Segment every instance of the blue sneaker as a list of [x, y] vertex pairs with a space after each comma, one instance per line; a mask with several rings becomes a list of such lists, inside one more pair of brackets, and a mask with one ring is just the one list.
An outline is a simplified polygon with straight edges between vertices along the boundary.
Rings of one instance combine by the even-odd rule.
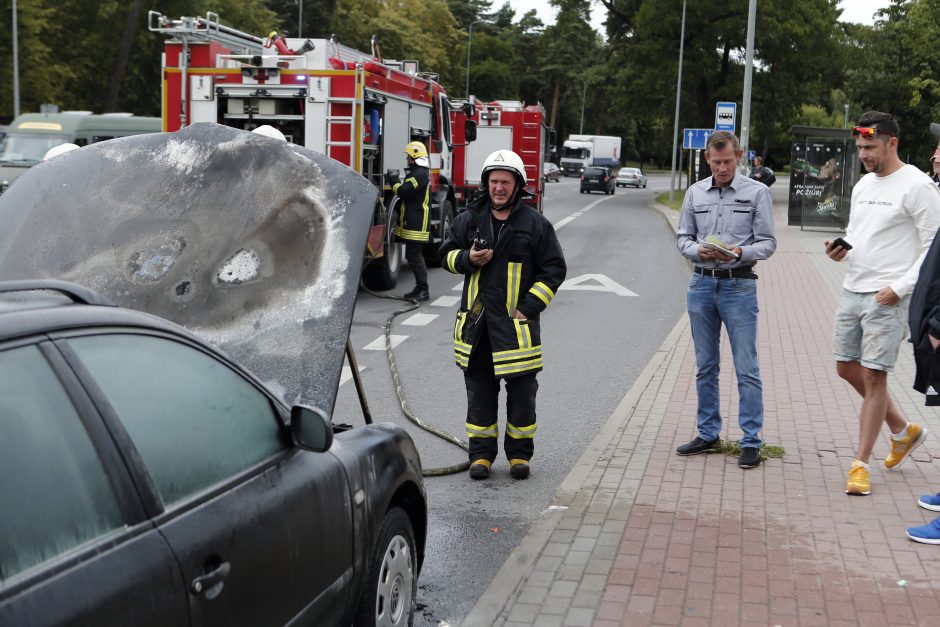
[[919, 506], [927, 510], [940, 512], [940, 493], [935, 495], [929, 495], [921, 496], [918, 501]]
[[940, 517], [925, 525], [916, 527], [909, 528], [906, 533], [908, 538], [916, 542], [936, 545], [940, 543]]

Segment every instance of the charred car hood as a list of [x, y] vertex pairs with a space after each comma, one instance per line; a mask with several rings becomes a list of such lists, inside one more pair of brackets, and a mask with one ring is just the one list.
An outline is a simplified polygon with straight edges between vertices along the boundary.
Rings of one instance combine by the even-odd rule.
[[155, 314], [180, 324], [228, 353], [276, 391], [287, 404], [306, 403], [331, 413], [344, 359], [344, 348], [352, 318], [365, 245], [378, 190], [356, 172], [320, 154], [292, 144], [216, 124], [194, 124], [178, 132], [132, 136], [90, 145], [37, 165], [18, 178], [0, 200], [0, 279], [51, 278], [68, 280], [93, 288], [122, 306]]

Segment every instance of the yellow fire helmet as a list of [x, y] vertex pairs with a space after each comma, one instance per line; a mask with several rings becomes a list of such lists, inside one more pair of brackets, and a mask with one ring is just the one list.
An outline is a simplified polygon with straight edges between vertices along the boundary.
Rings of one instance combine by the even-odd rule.
[[428, 157], [428, 153], [427, 149], [423, 143], [417, 141], [413, 141], [406, 145], [404, 151], [407, 156], [417, 159], [422, 157], [426, 158]]

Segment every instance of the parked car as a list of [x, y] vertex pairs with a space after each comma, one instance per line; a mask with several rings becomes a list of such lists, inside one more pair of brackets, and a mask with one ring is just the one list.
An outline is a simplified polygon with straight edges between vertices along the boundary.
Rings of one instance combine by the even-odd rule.
[[[0, 625], [60, 626], [333, 625], [410, 625], [415, 617], [417, 579], [423, 562], [427, 514], [421, 462], [413, 441], [403, 429], [390, 423], [349, 426], [357, 417], [333, 415], [377, 188], [360, 175], [313, 150], [217, 124], [197, 123], [175, 133], [139, 135], [92, 144], [29, 168], [0, 198], [0, 298], [0, 474]], [[24, 258], [22, 248], [41, 244], [48, 253]], [[184, 165], [172, 155], [190, 155]]]
[[543, 163], [543, 178], [546, 182], [551, 181], [560, 182], [561, 170], [556, 164], [550, 162]]
[[0, 471], [6, 479], [0, 491], [0, 510], [17, 515], [0, 517], [0, 625], [213, 625], [308, 624], [410, 624], [425, 535], [425, 506], [418, 453], [406, 432], [390, 424], [356, 428], [335, 434], [323, 412], [305, 406], [285, 407], [265, 385], [203, 341], [174, 324], [151, 315], [116, 307], [101, 295], [73, 284], [53, 281], [0, 282]]
[[632, 186], [638, 188], [642, 187], [647, 188], [647, 177], [640, 169], [624, 167], [625, 168], [621, 168], [616, 178], [616, 187], [622, 187]]
[[615, 180], [608, 168], [604, 167], [591, 166], [586, 168], [581, 176], [580, 187], [580, 193], [588, 193], [592, 191], [601, 191], [607, 194], [614, 194], [615, 190]]

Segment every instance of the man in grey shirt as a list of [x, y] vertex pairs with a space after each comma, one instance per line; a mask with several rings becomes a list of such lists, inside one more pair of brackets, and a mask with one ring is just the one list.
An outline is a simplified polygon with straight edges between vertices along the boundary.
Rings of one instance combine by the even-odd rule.
[[[759, 465], [763, 411], [762, 386], [756, 347], [757, 307], [755, 261], [769, 258], [776, 249], [771, 193], [767, 186], [735, 172], [742, 153], [737, 137], [732, 133], [718, 130], [708, 138], [705, 155], [713, 176], [692, 185], [687, 191], [681, 211], [677, 239], [678, 250], [695, 265], [686, 298], [696, 356], [697, 420], [698, 436], [676, 450], [679, 455], [695, 455], [719, 450], [722, 425], [719, 404], [720, 335], [723, 322], [728, 333], [739, 389], [739, 423], [743, 433], [739, 466], [748, 469]], [[716, 238], [726, 246], [726, 253], [704, 244], [705, 238]]]

